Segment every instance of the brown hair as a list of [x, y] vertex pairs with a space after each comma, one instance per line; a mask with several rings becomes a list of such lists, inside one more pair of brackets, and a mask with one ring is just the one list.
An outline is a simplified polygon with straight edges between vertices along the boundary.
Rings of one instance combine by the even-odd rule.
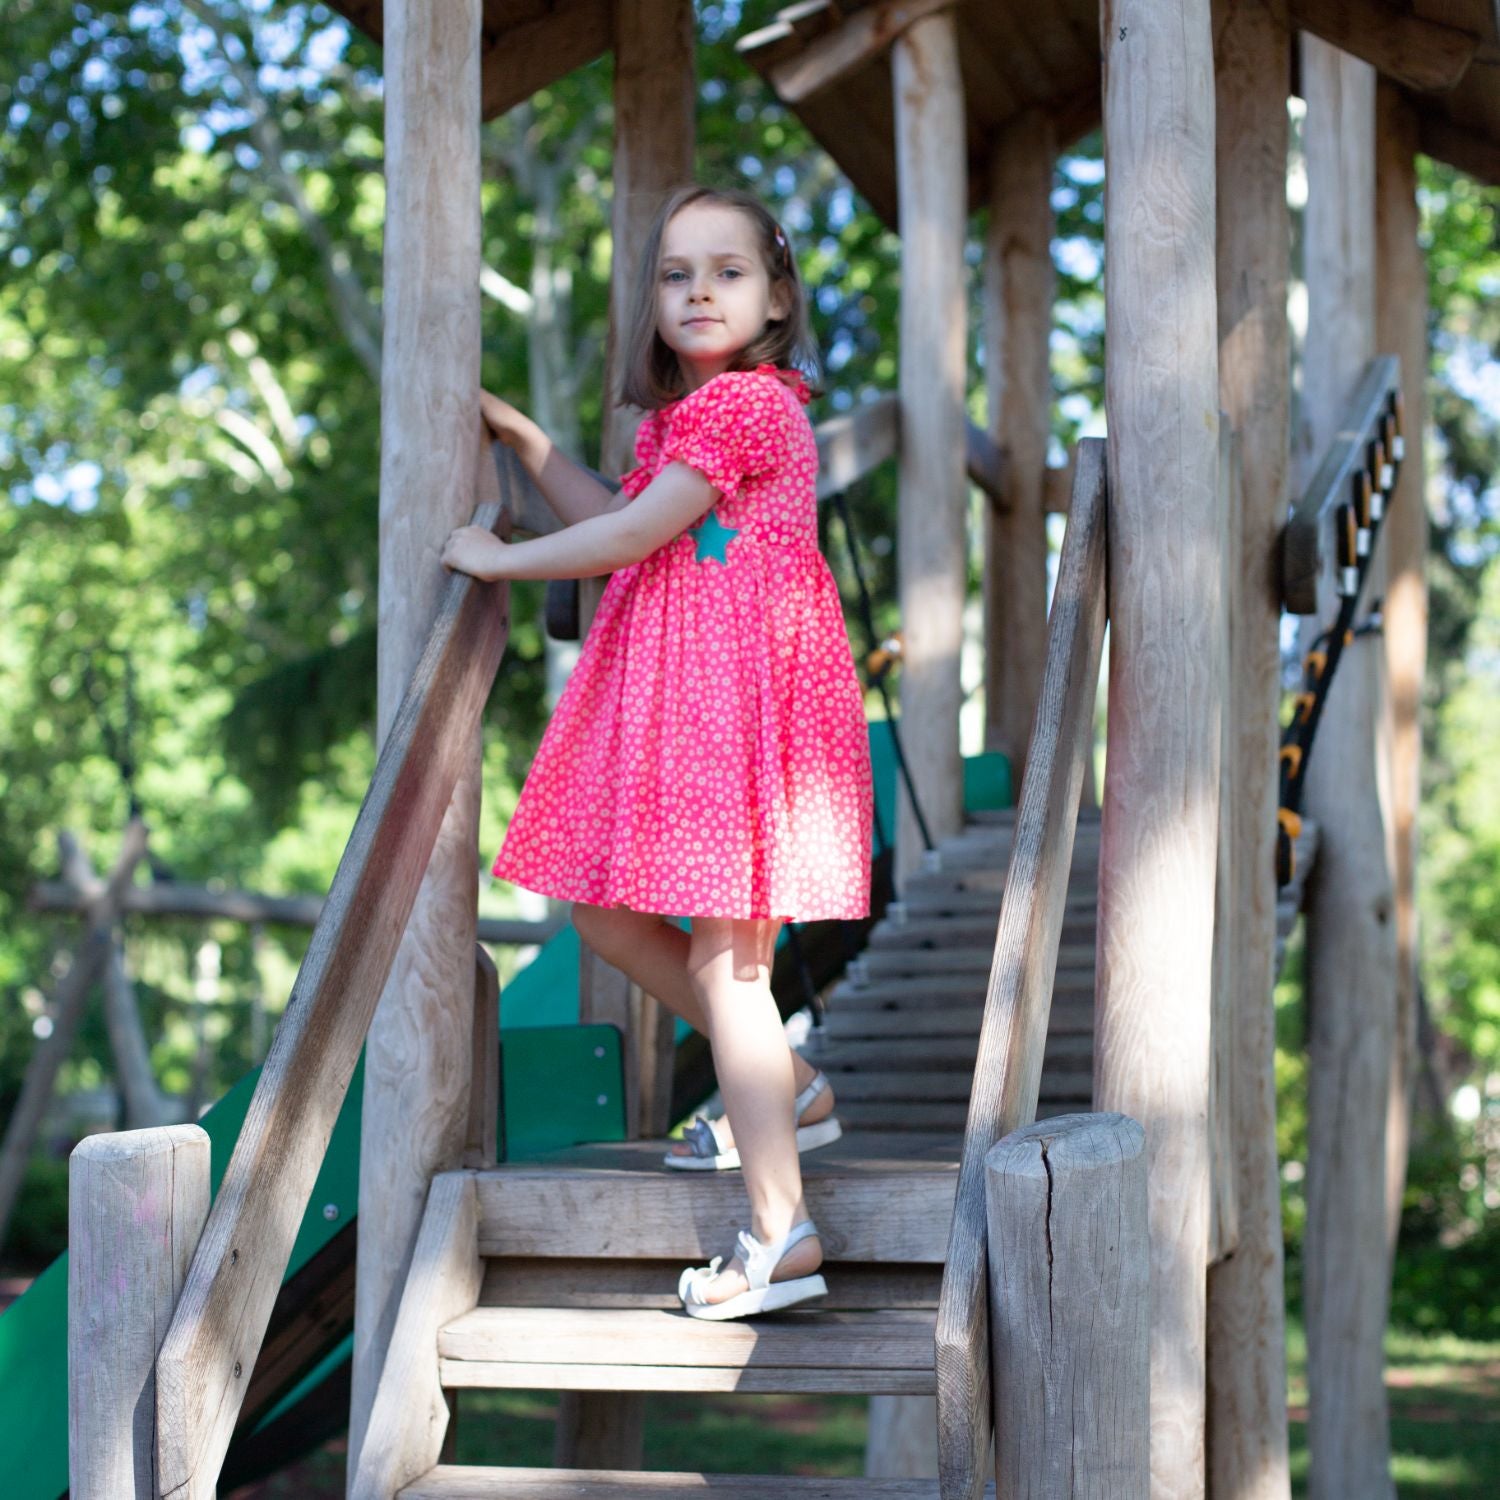
[[632, 294], [619, 401], [649, 410], [659, 409], [684, 395], [684, 382], [676, 356], [657, 334], [657, 285], [662, 239], [668, 222], [682, 209], [699, 201], [737, 209], [751, 222], [773, 293], [778, 285], [788, 288], [790, 305], [787, 317], [771, 322], [735, 359], [730, 368], [745, 371], [763, 363], [801, 371], [816, 395], [817, 357], [809, 327], [806, 295], [789, 238], [759, 201], [744, 191], [688, 184], [673, 191], [660, 206], [646, 238]]

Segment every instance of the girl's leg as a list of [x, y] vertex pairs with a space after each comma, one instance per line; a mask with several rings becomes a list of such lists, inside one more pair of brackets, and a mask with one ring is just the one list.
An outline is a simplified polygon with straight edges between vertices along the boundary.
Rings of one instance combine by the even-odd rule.
[[[701, 1034], [711, 1037], [709, 1023], [688, 968], [692, 937], [664, 917], [620, 906], [607, 908], [576, 902], [572, 908], [572, 922], [587, 944]], [[832, 1111], [835, 1102], [829, 1089], [812, 1101], [800, 1123], [814, 1124]], [[817, 1071], [788, 1048], [794, 1068], [795, 1093], [806, 1087]], [[729, 1128], [719, 1127], [726, 1148], [733, 1143], [732, 1121]], [[772, 953], [780, 923], [768, 923]], [[676, 1141], [671, 1148], [678, 1154], [690, 1154], [686, 1143]], [[694, 918], [694, 934], [704, 922], [730, 920]]]
[[[770, 971], [778, 922], [695, 917], [687, 968], [708, 1023], [718, 1081], [740, 1153], [754, 1235], [765, 1244], [778, 1240], [807, 1216], [793, 1124], [794, 1080], [792, 1057], [770, 989]], [[790, 1248], [774, 1276], [777, 1281], [811, 1274], [822, 1261], [821, 1244], [811, 1237]], [[737, 1255], [705, 1290], [707, 1300], [716, 1303], [747, 1289], [742, 1263]]]

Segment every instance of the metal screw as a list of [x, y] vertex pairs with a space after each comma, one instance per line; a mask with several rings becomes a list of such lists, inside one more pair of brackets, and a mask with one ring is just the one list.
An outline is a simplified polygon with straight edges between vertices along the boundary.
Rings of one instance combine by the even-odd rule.
[[605, 1055], [605, 1048], [601, 1045], [594, 1047], [594, 1057], [602, 1059]]
[[233, 1378], [240, 1379], [242, 1375], [242, 1365], [240, 1361], [235, 1361], [233, 1368]]
[[597, 1096], [596, 1102], [600, 1107], [607, 1105], [609, 1101], [609, 1095], [602, 1093]]
[[326, 1221], [332, 1222], [338, 1219], [340, 1211], [338, 1206], [332, 1202], [324, 1205], [322, 1212]]

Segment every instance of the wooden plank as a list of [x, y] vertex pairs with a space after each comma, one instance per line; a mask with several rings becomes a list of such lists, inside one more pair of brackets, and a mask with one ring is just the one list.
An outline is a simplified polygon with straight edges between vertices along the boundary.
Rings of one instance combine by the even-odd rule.
[[1208, 1477], [1210, 1493], [1246, 1500], [1285, 1500], [1289, 1494], [1282, 1216], [1276, 1142], [1273, 994], [1278, 897], [1274, 886], [1280, 681], [1280, 595], [1266, 562], [1275, 556], [1286, 505], [1289, 429], [1287, 290], [1289, 234], [1285, 176], [1290, 35], [1277, 4], [1237, 0], [1220, 14], [1216, 33], [1217, 263], [1220, 404], [1238, 433], [1241, 471], [1238, 503], [1231, 516], [1231, 552], [1227, 575], [1231, 657], [1227, 749], [1234, 855], [1227, 873], [1236, 920], [1230, 1015], [1233, 1066], [1229, 1092], [1240, 1250], [1208, 1275]]
[[[1304, 1296], [1308, 1347], [1310, 1500], [1355, 1495], [1377, 1500], [1392, 1493], [1383, 1346], [1389, 1284], [1385, 1216], [1385, 1124], [1395, 1006], [1393, 890], [1376, 763], [1375, 728], [1383, 714], [1383, 654], [1375, 640], [1366, 638], [1345, 653], [1330, 689], [1306, 783], [1306, 805], [1320, 826], [1320, 849], [1308, 887], [1305, 997], [1309, 1023], [1307, 1219], [1304, 1241]], [[1338, 444], [1353, 392], [1375, 351], [1374, 73], [1369, 66], [1304, 33], [1301, 82], [1307, 106], [1304, 134], [1309, 184], [1304, 251], [1311, 329], [1320, 331], [1304, 348], [1303, 409], [1313, 454]], [[1323, 619], [1331, 618], [1335, 602], [1325, 588], [1318, 601]], [[1378, 552], [1371, 594], [1382, 592]]]
[[1447, 91], [1459, 82], [1475, 57], [1480, 39], [1476, 34], [1426, 19], [1387, 0], [1288, 0], [1291, 24], [1301, 31], [1315, 35], [1328, 44], [1365, 61], [1382, 74], [1417, 91]]
[[900, 404], [898, 397], [887, 395], [861, 405], [851, 412], [825, 421], [815, 429], [819, 458], [817, 497], [821, 501], [845, 490], [895, 454], [899, 446]]
[[1105, 622], [1106, 485], [1102, 443], [1088, 439], [1080, 444], [1075, 488], [1048, 628], [1047, 655], [988, 986], [937, 1330], [940, 1467], [946, 1495], [975, 1496], [984, 1483], [991, 1424], [983, 1167], [984, 1154], [996, 1140], [1034, 1117], [1074, 831], [1087, 756], [1092, 744], [1093, 708]]
[[390, 1495], [437, 1464], [450, 1418], [435, 1352], [440, 1329], [475, 1306], [483, 1271], [477, 1249], [477, 1212], [474, 1174], [449, 1172], [433, 1180], [360, 1454], [350, 1485], [351, 1495]]
[[[658, 1174], [504, 1167], [479, 1177], [481, 1252], [487, 1255], [580, 1255], [707, 1258], [722, 1251], [723, 1225], [745, 1221], [744, 1187], [737, 1174]], [[825, 1253], [830, 1259], [937, 1262], [944, 1258], [955, 1173], [953, 1168], [913, 1168], [899, 1176], [899, 1195], [887, 1173], [852, 1174], [847, 1165], [826, 1166], [827, 1152], [804, 1158], [803, 1169], [807, 1205], [820, 1230]]]
[[556, 0], [542, 14], [495, 33], [486, 28], [482, 61], [481, 112], [484, 120], [500, 115], [607, 51], [611, 43], [611, 6], [608, 0]]
[[[897, 546], [900, 616], [903, 622], [902, 713], [905, 754], [931, 837], [939, 841], [963, 826], [961, 757], [958, 736], [967, 518], [963, 398], [965, 363], [964, 247], [966, 214], [965, 123], [954, 14], [945, 7], [912, 22], [897, 38], [891, 51], [901, 243], [900, 386], [902, 413]], [[921, 864], [922, 837], [905, 792], [898, 794], [894, 879], [898, 890]]]
[[933, 1312], [929, 1310], [871, 1311], [792, 1310], [769, 1321], [711, 1321], [690, 1317], [681, 1310], [482, 1307], [449, 1321], [437, 1334], [437, 1353], [446, 1360], [514, 1364], [652, 1366], [747, 1369], [843, 1368], [848, 1375], [857, 1369], [914, 1370], [931, 1369]]
[[1116, 1114], [1072, 1116], [1013, 1132], [990, 1149], [985, 1160], [994, 1358], [994, 1414], [997, 1488], [1002, 1495], [1080, 1496], [1106, 1489], [1111, 1500], [1147, 1500], [1150, 1488], [1149, 1321], [1151, 1310], [1145, 1137], [1137, 1122]]
[[[675, 1312], [681, 1305], [675, 1287], [682, 1268], [680, 1261], [635, 1259], [593, 1260], [553, 1257], [549, 1258], [494, 1258], [487, 1260], [479, 1301], [481, 1306], [659, 1308]], [[829, 1293], [817, 1303], [818, 1310], [936, 1308], [941, 1275], [937, 1266], [855, 1262], [846, 1261], [828, 1265]]]
[[[440, 1359], [440, 1377], [445, 1388], [550, 1390], [587, 1396], [655, 1392], [685, 1393], [710, 1392], [749, 1394], [852, 1394], [894, 1396], [931, 1395], [935, 1387], [931, 1366], [921, 1369], [890, 1369], [863, 1367], [788, 1368], [771, 1366], [743, 1368], [710, 1366], [514, 1363]], [[617, 1409], [612, 1401], [604, 1410]]]
[[881, 0], [851, 12], [836, 26], [770, 69], [770, 79], [777, 93], [784, 102], [795, 106], [868, 66], [873, 59], [891, 46], [896, 37], [916, 20], [950, 6], [953, 0]]
[[759, 1476], [686, 1473], [463, 1467], [442, 1466], [401, 1492], [397, 1500], [632, 1500], [659, 1500], [680, 1494], [698, 1500], [939, 1500], [935, 1480], [807, 1477], [791, 1475]]
[[482, 947], [475, 947], [475, 993], [471, 1050], [471, 1071], [467, 1132], [462, 1164], [466, 1167], [485, 1168], [495, 1166], [498, 1160], [498, 1123], [500, 1106], [499, 997], [498, 973], [493, 961]]
[[[303, 1173], [315, 1172], [343, 1091], [361, 1040], [366, 1046], [361, 1126], [356, 1305], [349, 1430], [350, 1471], [357, 1460], [432, 1174], [461, 1160], [467, 1121], [477, 903], [475, 864], [480, 795], [479, 714], [445, 718], [439, 764], [428, 768], [438, 820], [397, 857], [413, 864], [419, 879], [406, 903], [407, 868], [384, 865], [370, 877], [393, 880], [401, 905], [379, 898], [380, 916], [399, 940], [391, 960], [360, 978], [374, 993], [345, 1000], [329, 1065], [298, 1086], [303, 1049], [323, 1051], [315, 1027], [295, 1026], [283, 1051], [278, 1032], [251, 1113], [240, 1139], [245, 1171], [273, 1180], [217, 1203], [203, 1245], [212, 1255], [256, 1262], [242, 1292], [224, 1284], [224, 1270], [196, 1265], [182, 1310], [198, 1309], [191, 1288], [200, 1275], [216, 1277], [214, 1326], [258, 1342], [282, 1267], [278, 1240], [232, 1239], [263, 1213], [300, 1213]], [[491, 440], [476, 411], [480, 358], [479, 128], [482, 5], [476, 0], [435, 7], [393, 0], [383, 8], [386, 218], [383, 271], [377, 751], [394, 742], [409, 683], [416, 682], [432, 622], [452, 597], [453, 580], [433, 564], [447, 534], [500, 492]], [[167, 1343], [183, 1358], [184, 1406], [212, 1425], [200, 1453], [173, 1462], [172, 1471], [205, 1483], [223, 1451], [244, 1387], [229, 1375], [237, 1358], [248, 1371], [255, 1351], [178, 1349], [176, 1328]], [[272, 1102], [284, 1090], [321, 1096], [307, 1107], [309, 1137]], [[331, 891], [317, 933], [349, 929]], [[509, 584], [491, 585], [503, 620]], [[330, 975], [351, 959], [341, 943]], [[387, 934], [371, 942], [383, 957]], [[199, 1357], [214, 1377], [200, 1380]]]
[[[506, 590], [455, 574], [445, 587], [438, 618], [389, 735], [267, 1059], [158, 1363], [159, 1444], [165, 1494], [213, 1485], [243, 1392], [242, 1373], [252, 1367], [295, 1235], [375, 1006], [416, 898], [417, 887], [469, 749], [507, 636]], [[477, 509], [473, 524], [495, 526], [502, 516], [498, 501]], [[361, 1223], [367, 1210], [362, 1188]]]
[[[1230, 698], [1220, 722], [1220, 773], [1210, 1005], [1210, 1063], [1208, 1109], [1210, 1205], [1208, 1263], [1213, 1266], [1235, 1252], [1238, 1242], [1238, 1207], [1232, 1111], [1233, 1076], [1236, 1052], [1231, 1029], [1233, 1010], [1232, 991], [1239, 965], [1238, 912], [1232, 874], [1238, 857], [1234, 840], [1235, 767], [1232, 755], [1234, 679], [1231, 669], [1230, 628], [1220, 632], [1221, 674]], [[1240, 506], [1240, 448], [1232, 426], [1221, 411], [1219, 465], [1220, 552], [1228, 619], [1233, 620], [1231, 529]], [[1277, 705], [1271, 704], [1267, 715], [1275, 723]]]
[[1428, 632], [1425, 564], [1428, 532], [1424, 488], [1425, 389], [1429, 359], [1427, 344], [1427, 283], [1416, 198], [1416, 115], [1413, 105], [1388, 81], [1377, 84], [1376, 147], [1376, 346], [1395, 351], [1401, 363], [1405, 450], [1384, 525], [1387, 581], [1382, 613], [1391, 710], [1390, 773], [1397, 975], [1395, 1035], [1387, 1117], [1386, 1164], [1387, 1243], [1394, 1255], [1405, 1183], [1411, 1122], [1412, 1090], [1417, 1067], [1418, 923], [1415, 890], [1421, 771], [1421, 721]]
[[1213, 66], [1209, 0], [1120, 0], [1101, 11], [1106, 167], [1106, 412], [1109, 435], [1110, 603], [1109, 742], [1102, 822], [1095, 1108], [1131, 1115], [1148, 1137], [1153, 1306], [1151, 1379], [1152, 1493], [1159, 1500], [1195, 1500], [1204, 1493], [1205, 1285], [1209, 1213], [1207, 1125], [1210, 997], [1220, 753], [1222, 597], [1217, 475], [1218, 437]]
[[86, 1137], [69, 1158], [68, 1363], [68, 1439], [70, 1494], [78, 1500], [157, 1500], [154, 1430], [156, 1355], [208, 1211], [210, 1196], [209, 1139], [199, 1126], [186, 1124]]
[[1043, 484], [1051, 425], [1050, 336], [1055, 280], [1051, 246], [1054, 224], [1051, 196], [1057, 146], [1052, 120], [1034, 109], [1015, 118], [995, 139], [990, 162], [990, 214], [984, 265], [984, 301], [988, 421], [994, 444], [1009, 457], [1010, 469], [1004, 510], [986, 510], [984, 584], [985, 744], [1010, 756], [1015, 784], [1020, 782], [1041, 682], [1046, 648], [1048, 549]]

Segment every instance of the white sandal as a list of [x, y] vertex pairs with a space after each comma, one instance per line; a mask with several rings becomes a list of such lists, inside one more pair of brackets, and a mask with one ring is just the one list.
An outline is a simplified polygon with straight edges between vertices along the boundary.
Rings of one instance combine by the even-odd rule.
[[727, 1320], [784, 1309], [827, 1293], [825, 1278], [819, 1273], [776, 1283], [769, 1279], [788, 1249], [807, 1238], [818, 1236], [815, 1224], [809, 1218], [798, 1223], [778, 1243], [762, 1244], [749, 1229], [738, 1231], [738, 1251], [744, 1263], [749, 1290], [714, 1304], [705, 1300], [704, 1289], [719, 1273], [725, 1257], [715, 1256], [708, 1266], [683, 1270], [677, 1290], [688, 1315], [707, 1320]]
[[[718, 1122], [699, 1116], [684, 1129], [683, 1137], [690, 1149], [690, 1155], [667, 1151], [663, 1163], [672, 1169], [698, 1171], [738, 1169], [741, 1164], [737, 1148], [723, 1145], [715, 1128]], [[796, 1128], [796, 1145], [799, 1153], [819, 1148], [838, 1140], [843, 1133], [839, 1121], [831, 1114], [816, 1123]], [[830, 1086], [826, 1076], [820, 1069], [794, 1100], [794, 1119], [799, 1120], [813, 1100]]]

